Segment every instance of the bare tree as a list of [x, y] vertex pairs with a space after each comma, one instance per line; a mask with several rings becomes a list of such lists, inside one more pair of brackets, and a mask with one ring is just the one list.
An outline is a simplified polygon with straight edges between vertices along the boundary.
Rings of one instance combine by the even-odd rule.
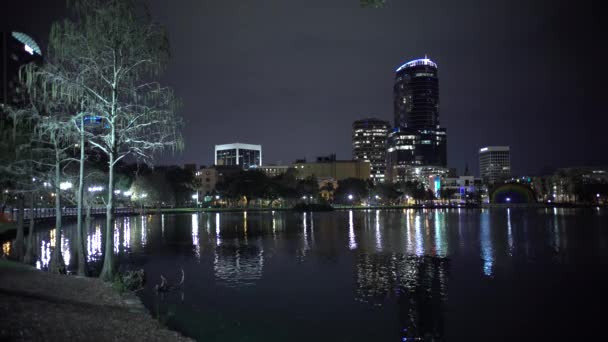
[[169, 48], [165, 31], [158, 25], [152, 22], [146, 10], [138, 7], [136, 1], [130, 0], [75, 0], [73, 4], [76, 19], [63, 21], [52, 26], [48, 55], [52, 58], [45, 78], [70, 89], [70, 96], [83, 97], [86, 112], [93, 113], [101, 119], [103, 127], [89, 143], [108, 156], [108, 173], [106, 211], [106, 231], [104, 261], [100, 277], [106, 280], [112, 279], [114, 274], [113, 255], [113, 205], [115, 165], [128, 156], [149, 162], [155, 153], [164, 149], [181, 147], [180, 120], [175, 114], [177, 102], [171, 89], [160, 85], [155, 79], [163, 71], [169, 56]]
[[46, 105], [45, 112], [36, 128], [38, 141], [41, 145], [47, 148], [49, 152], [47, 159], [38, 161], [39, 165], [48, 166], [50, 171], [49, 176], [49, 183], [54, 191], [55, 205], [55, 235], [54, 248], [52, 252], [49, 269], [53, 273], [65, 273], [65, 264], [62, 255], [61, 237], [62, 233], [62, 192], [67, 190], [62, 175], [62, 171], [66, 163], [76, 160], [67, 152], [74, 147], [74, 142], [77, 141], [77, 134], [73, 128], [72, 117], [67, 113], [71, 112], [68, 104], [59, 101], [52, 106]]

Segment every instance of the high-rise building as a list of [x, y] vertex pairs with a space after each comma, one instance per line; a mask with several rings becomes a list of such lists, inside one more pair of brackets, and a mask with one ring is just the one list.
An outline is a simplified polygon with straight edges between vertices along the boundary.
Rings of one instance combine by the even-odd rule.
[[438, 69], [436, 63], [425, 57], [426, 58], [413, 60], [404, 64], [397, 69], [394, 87], [394, 123], [395, 127], [405, 127], [418, 130], [433, 129], [439, 128], [439, 100]]
[[373, 118], [354, 121], [352, 128], [353, 160], [362, 160], [370, 163], [371, 171], [371, 180], [376, 183], [385, 181], [387, 140], [390, 124], [386, 121]]
[[[1, 31], [0, 36], [0, 113], [2, 115], [2, 106], [20, 102], [14, 96], [18, 87], [19, 82], [18, 77], [20, 67], [31, 62], [38, 63], [42, 63], [42, 53], [37, 43], [28, 35], [20, 32]], [[0, 116], [0, 121], [4, 118]]]
[[494, 183], [505, 179], [511, 177], [510, 152], [509, 146], [488, 146], [479, 149], [479, 166], [481, 178], [487, 183]]
[[[436, 63], [426, 58], [409, 61], [397, 68], [394, 87], [394, 122], [395, 128], [388, 136], [387, 172], [389, 180], [394, 182], [397, 173], [391, 171], [399, 169], [410, 168], [422, 166], [446, 168], [447, 164], [447, 133], [445, 128], [441, 128], [439, 121], [439, 100], [438, 69]], [[409, 174], [411, 170], [402, 170], [401, 174]]]
[[246, 144], [240, 143], [233, 143], [231, 144], [215, 145], [215, 165], [222, 166], [231, 166], [236, 165], [240, 166], [244, 169], [255, 168], [262, 165], [262, 149], [261, 145]]

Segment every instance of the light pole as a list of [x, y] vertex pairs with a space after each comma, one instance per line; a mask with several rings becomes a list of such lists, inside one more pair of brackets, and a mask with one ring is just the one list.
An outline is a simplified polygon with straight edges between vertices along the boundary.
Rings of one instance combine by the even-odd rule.
[[352, 203], [353, 197], [352, 193], [351, 195], [350, 193], [348, 196], [349, 202], [350, 200], [351, 208], [353, 205], [353, 201]]

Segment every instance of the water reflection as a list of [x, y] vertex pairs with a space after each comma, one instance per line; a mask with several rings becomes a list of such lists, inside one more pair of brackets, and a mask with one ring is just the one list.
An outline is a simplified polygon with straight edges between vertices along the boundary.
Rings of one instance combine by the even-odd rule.
[[480, 234], [481, 256], [483, 260], [483, 273], [487, 276], [492, 276], [494, 263], [494, 248], [492, 244], [492, 239], [490, 227], [490, 214], [488, 210], [484, 210], [486, 211], [482, 211], [480, 219]]
[[191, 232], [192, 238], [192, 245], [195, 246], [195, 257], [196, 255], [197, 259], [200, 258], [200, 254], [199, 235], [199, 225], [198, 214], [192, 214], [192, 219], [191, 217], [192, 222], [191, 224], [192, 234]]
[[[608, 259], [605, 244], [605, 216], [589, 210], [584, 231], [567, 227], [583, 225], [569, 210], [558, 209], [526, 211], [512, 208], [485, 210], [351, 210], [328, 213], [256, 212], [184, 214], [117, 218], [114, 226], [117, 258], [122, 263], [144, 268], [157, 280], [158, 273], [171, 275], [182, 266], [186, 272], [185, 301], [169, 297], [162, 300], [177, 313], [168, 319], [168, 325], [192, 327], [189, 334], [200, 340], [223, 340], [184, 318], [194, 312], [217, 312], [228, 331], [236, 321], [249, 332], [268, 321], [284, 324], [294, 317], [284, 318], [287, 313], [297, 312], [297, 325], [309, 324], [319, 335], [336, 328], [335, 316], [351, 322], [365, 321], [372, 325], [378, 340], [442, 339], [448, 331], [457, 329], [453, 315], [459, 306], [494, 297], [498, 290], [492, 287], [500, 283], [500, 289], [510, 287], [503, 282], [520, 269], [542, 273], [551, 263], [561, 265], [578, 257], [594, 256]], [[103, 250], [102, 245], [105, 232], [103, 220], [92, 220], [86, 224], [87, 260], [94, 265], [101, 265]], [[48, 268], [56, 232], [52, 229], [35, 233], [37, 268]], [[60, 240], [65, 261], [74, 263], [72, 227], [68, 225]], [[375, 340], [353, 327], [344, 340]], [[2, 256], [13, 254], [12, 241], [2, 241]], [[262, 307], [270, 318], [257, 318], [254, 312]], [[488, 304], [483, 313], [493, 315], [499, 310]], [[276, 331], [265, 326], [259, 329], [271, 337]], [[484, 329], [471, 323], [470, 330]], [[308, 340], [324, 340], [322, 334]], [[590, 232], [597, 235], [597, 239], [588, 239]], [[146, 305], [151, 302], [143, 294]], [[323, 316], [325, 307], [330, 314]]]
[[349, 247], [352, 251], [353, 250], [357, 248], [356, 238], [354, 229], [353, 216], [353, 212], [351, 209], [349, 212], [349, 225], [348, 223], [349, 229]]

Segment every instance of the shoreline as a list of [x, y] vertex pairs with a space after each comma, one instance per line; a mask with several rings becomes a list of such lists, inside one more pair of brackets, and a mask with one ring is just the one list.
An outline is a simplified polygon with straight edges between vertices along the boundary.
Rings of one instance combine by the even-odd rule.
[[[608, 205], [604, 204], [599, 205], [595, 204], [578, 204], [556, 203], [508, 204], [495, 204], [486, 203], [479, 205], [399, 205], [367, 206], [349, 206], [341, 205], [333, 206], [333, 209], [329, 211], [359, 210], [393, 210], [414, 209], [418, 210], [451, 209], [487, 209], [510, 208], [606, 208]], [[254, 207], [244, 208], [239, 207], [223, 208], [201, 208], [183, 207], [181, 208], [150, 208], [142, 212], [124, 213], [120, 213], [114, 217], [164, 214], [181, 214], [205, 212], [213, 213], [232, 212], [267, 212], [282, 211], [305, 212], [327, 212], [327, 210], [295, 210], [291, 207], [269, 208], [258, 208]], [[17, 227], [16, 222], [0, 222], [0, 238], [16, 233]], [[41, 222], [54, 221], [53, 217], [38, 218], [35, 222]], [[64, 217], [64, 222], [68, 222], [74, 220], [74, 216]], [[27, 219], [24, 228], [24, 234], [28, 233]], [[103, 217], [106, 215], [97, 214], [92, 217]]]
[[154, 319], [138, 297], [132, 291], [120, 293], [109, 284], [97, 278], [82, 277], [69, 275], [57, 275], [38, 270], [28, 265], [17, 262], [0, 259], [0, 314], [3, 318], [0, 324], [0, 340], [28, 341], [33, 340], [86, 340], [181, 341], [194, 341], [178, 332], [170, 330]]

